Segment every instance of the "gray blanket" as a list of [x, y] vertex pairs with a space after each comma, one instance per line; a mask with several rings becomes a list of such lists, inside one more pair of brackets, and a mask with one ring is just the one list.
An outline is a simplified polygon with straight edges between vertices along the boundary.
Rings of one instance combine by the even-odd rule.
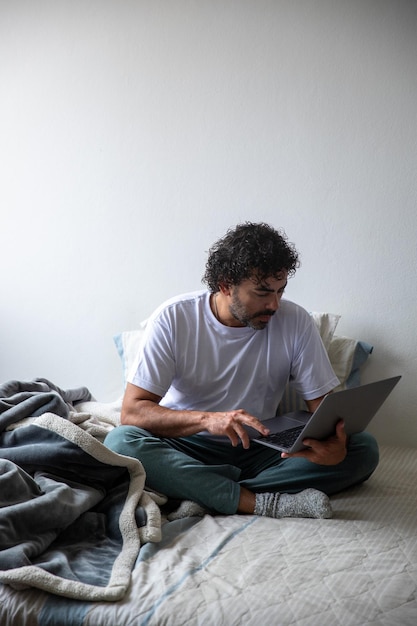
[[24, 381], [12, 380], [0, 385], [0, 432], [11, 424], [28, 417], [38, 416], [49, 411], [62, 417], [68, 417], [69, 412], [77, 403], [94, 399], [86, 386], [68, 390], [63, 390], [45, 378], [37, 378], [32, 381]]
[[[24, 412], [18, 410], [29, 402], [34, 405], [35, 392], [8, 387], [14, 391], [9, 398], [16, 398], [16, 394], [26, 394], [21, 403], [9, 403], [9, 408], [0, 414], [0, 581], [18, 588], [34, 586], [59, 595], [86, 600], [119, 600], [129, 587], [131, 573], [142, 541], [159, 539], [160, 521], [159, 510], [149, 493], [144, 492], [145, 474], [142, 466], [138, 461], [113, 453], [93, 437], [65, 418], [49, 413], [33, 418], [29, 424], [19, 428], [6, 430], [4, 425], [21, 418]], [[50, 389], [40, 393], [58, 395], [65, 405], [74, 399]], [[44, 406], [50, 406], [49, 399]]]

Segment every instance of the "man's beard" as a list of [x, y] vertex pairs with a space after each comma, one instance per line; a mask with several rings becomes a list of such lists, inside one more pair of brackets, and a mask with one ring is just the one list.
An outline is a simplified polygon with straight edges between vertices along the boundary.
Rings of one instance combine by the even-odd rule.
[[234, 318], [242, 324], [255, 330], [262, 330], [268, 325], [268, 321], [262, 321], [256, 318], [264, 316], [272, 317], [275, 313], [275, 311], [266, 309], [255, 314], [249, 315], [237, 294], [233, 291], [232, 297], [232, 301], [229, 309]]

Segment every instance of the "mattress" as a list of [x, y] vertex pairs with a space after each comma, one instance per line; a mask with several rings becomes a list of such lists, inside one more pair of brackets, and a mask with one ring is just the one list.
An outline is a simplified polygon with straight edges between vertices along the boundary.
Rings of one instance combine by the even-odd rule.
[[165, 523], [162, 528], [162, 540], [157, 543], [147, 543], [141, 547], [132, 575], [131, 585], [123, 599], [117, 602], [86, 602], [58, 596], [36, 589], [16, 590], [0, 584], [0, 625], [5, 626], [209, 626], [258, 626], [262, 625], [333, 626], [415, 626], [417, 619], [417, 455], [416, 449], [386, 447], [381, 448], [381, 462], [369, 482], [331, 497], [335, 517], [327, 520], [291, 519], [277, 520], [243, 515], [194, 517]]

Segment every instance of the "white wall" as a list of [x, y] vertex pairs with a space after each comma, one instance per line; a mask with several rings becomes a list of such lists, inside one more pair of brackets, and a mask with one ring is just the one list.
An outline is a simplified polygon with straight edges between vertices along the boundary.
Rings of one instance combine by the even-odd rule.
[[100, 401], [114, 400], [122, 394], [121, 368], [111, 336], [122, 330], [135, 328], [161, 300], [176, 293], [199, 288], [208, 246], [230, 226], [244, 220], [263, 220], [284, 228], [301, 253], [303, 265], [289, 285], [288, 296], [311, 310], [326, 310], [342, 314], [337, 333], [367, 340], [376, 347], [363, 376], [365, 380], [402, 373], [403, 379], [371, 427], [381, 441], [417, 446], [416, 131], [416, 2], [409, 0], [0, 0], [0, 158], [1, 176], [0, 381], [44, 376], [64, 388], [86, 385]]

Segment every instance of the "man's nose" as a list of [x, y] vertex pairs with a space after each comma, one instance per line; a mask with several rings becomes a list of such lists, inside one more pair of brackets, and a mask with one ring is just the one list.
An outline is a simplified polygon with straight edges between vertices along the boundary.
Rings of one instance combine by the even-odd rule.
[[280, 303], [280, 297], [277, 295], [272, 295], [270, 300], [268, 304], [268, 308], [271, 310], [276, 311], [279, 309]]

